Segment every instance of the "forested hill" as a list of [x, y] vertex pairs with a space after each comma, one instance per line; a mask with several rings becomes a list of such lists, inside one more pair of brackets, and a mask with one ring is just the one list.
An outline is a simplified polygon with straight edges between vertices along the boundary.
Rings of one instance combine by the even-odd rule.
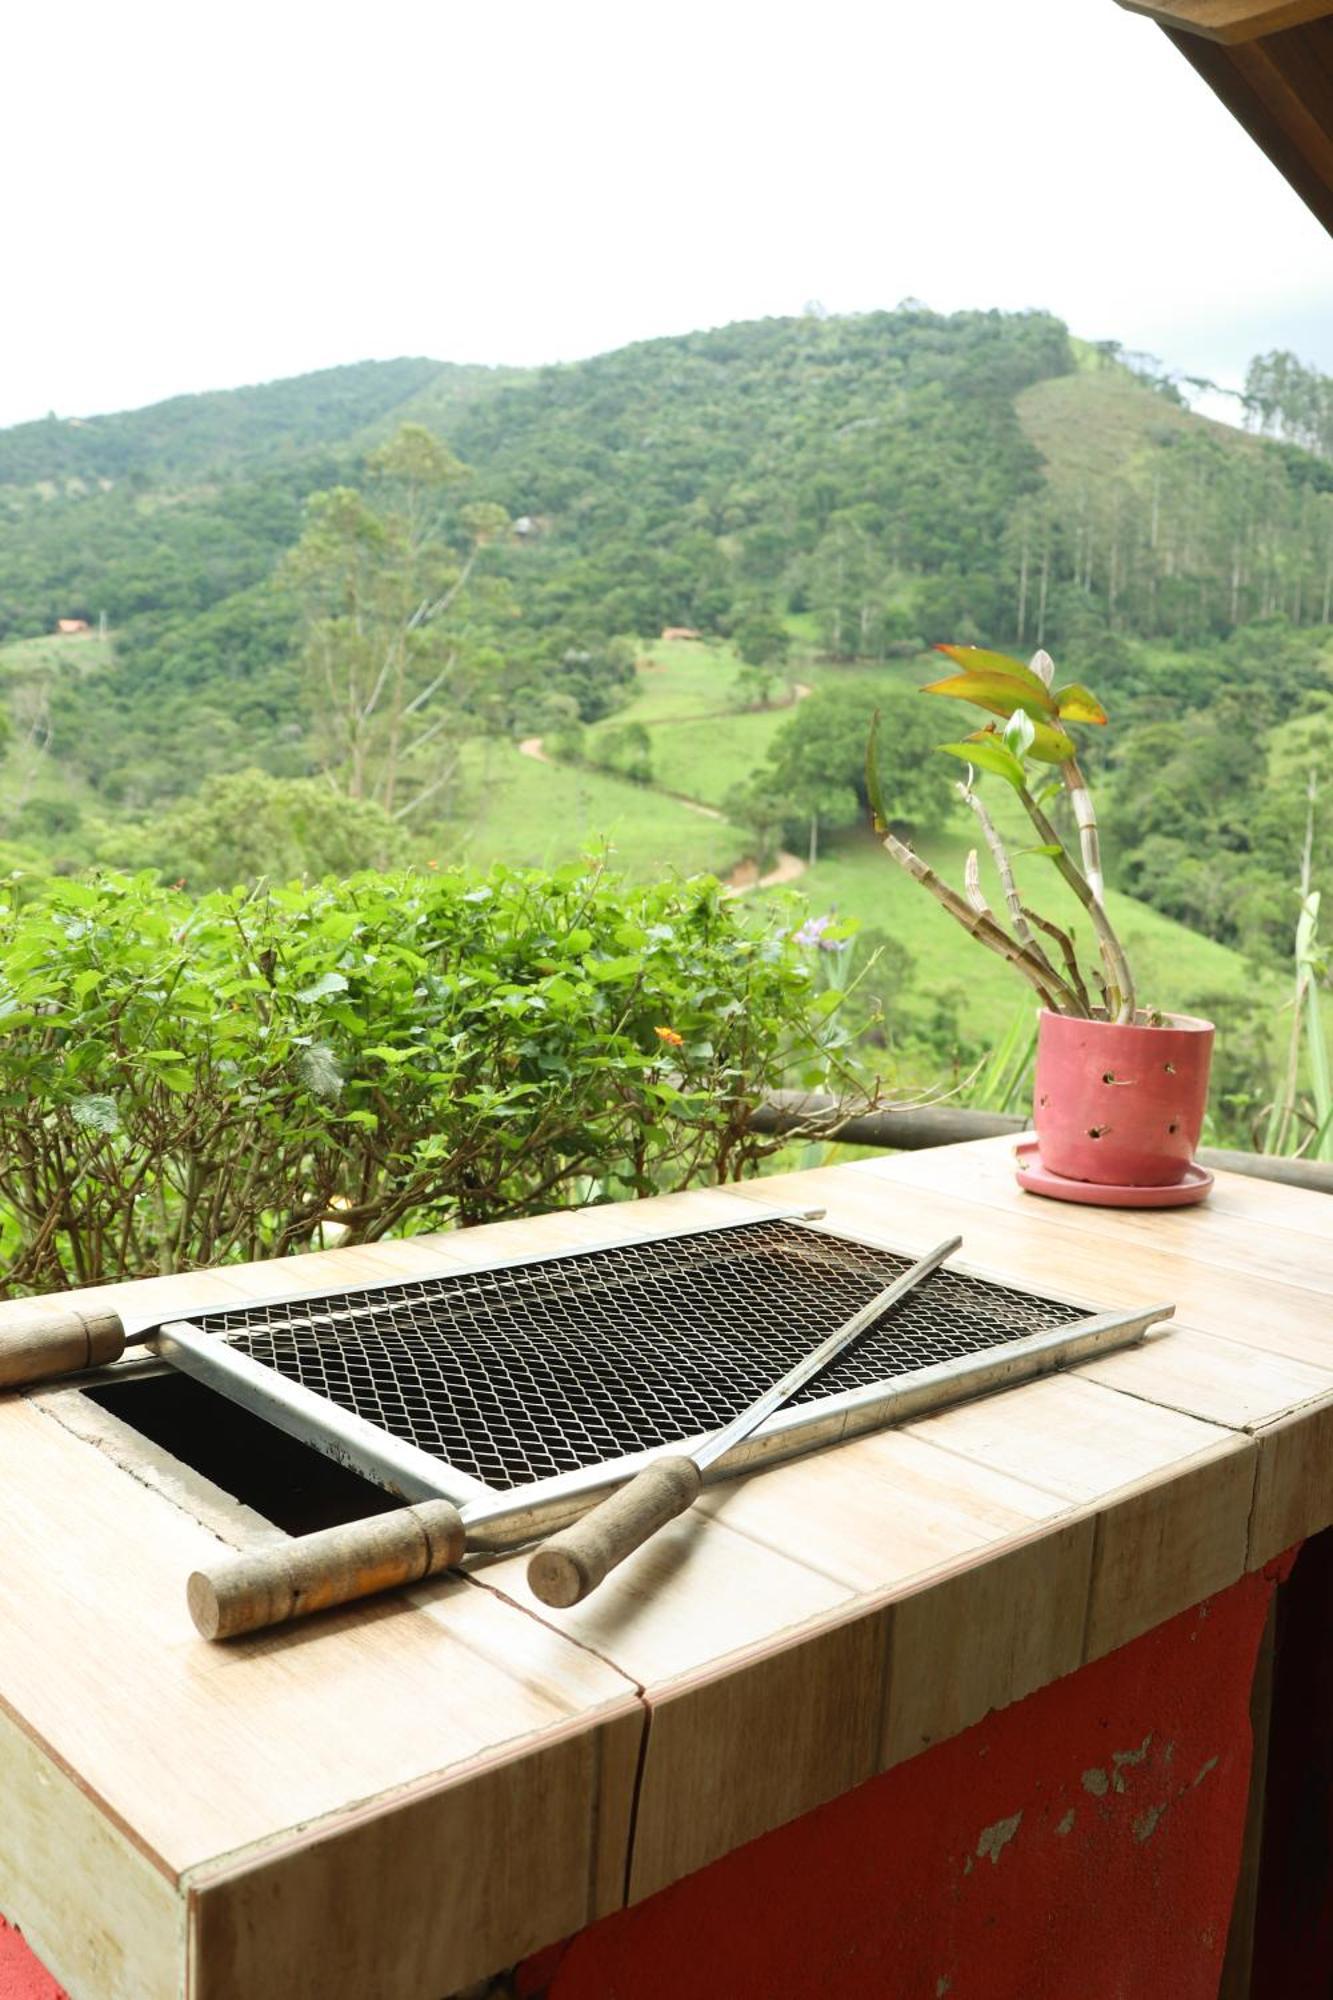
[[472, 492], [536, 526], [507, 563], [524, 581], [524, 620], [609, 633], [649, 631], [671, 621], [722, 631], [748, 608], [815, 613], [831, 650], [872, 657], [905, 640], [968, 636], [1062, 645], [1095, 627], [1186, 642], [1214, 639], [1257, 617], [1326, 623], [1333, 589], [1333, 464], [1309, 452], [1190, 416], [1167, 385], [1145, 381], [1044, 314], [934, 313], [911, 307], [850, 318], [772, 320], [640, 344], [582, 363], [527, 372], [452, 367], [425, 360], [362, 364], [244, 390], [182, 398], [121, 416], [48, 420], [0, 432], [0, 637], [48, 632], [59, 615], [128, 622], [203, 610], [262, 581], [297, 533], [307, 492], [355, 476], [360, 452], [405, 420], [426, 423], [472, 468]]
[[[453, 367], [427, 359], [365, 364], [82, 422], [53, 419], [0, 433], [0, 682], [12, 745], [25, 742], [38, 778], [7, 776], [0, 837], [153, 815], [215, 774], [257, 766], [284, 780], [329, 773], [319, 691], [302, 665], [302, 599], [287, 563], [321, 490], [374, 487], [376, 450], [408, 423], [435, 433], [465, 467], [445, 501], [444, 538], [476, 574], [452, 621], [439, 741], [515, 739], [603, 718], [627, 696], [636, 648], [668, 625], [695, 628], [760, 667], [797, 646], [829, 663], [876, 666], [945, 640], [1048, 648], [1113, 704], [1119, 753], [1133, 729], [1163, 728], [1152, 753], [1204, 815], [1203, 843], [1242, 852], [1260, 824], [1245, 795], [1264, 780], [1263, 734], [1324, 689], [1323, 641], [1333, 601], [1333, 392], [1286, 356], [1256, 363], [1253, 432], [1192, 416], [1168, 382], [1132, 371], [1109, 345], [1087, 347], [1044, 312], [939, 314], [911, 305], [865, 316], [775, 319], [647, 342], [581, 363], [528, 371]], [[1201, 917], [1195, 905], [1228, 878], [1210, 864], [1189, 888], [1176, 825], [1163, 822], [1146, 857], [1126, 840], [1123, 878], [1162, 907], [1228, 935], [1226, 908]], [[62, 618], [107, 626], [108, 644], [57, 656], [44, 641]], [[1288, 872], [1292, 814], [1283, 819], [1264, 883]], [[67, 857], [106, 855], [108, 843], [67, 835]], [[1199, 777], [1197, 743], [1213, 733], [1217, 754]], [[1169, 734], [1200, 718], [1185, 748]], [[442, 781], [432, 811], [452, 810]]]
[[277, 453], [307, 451], [313, 446], [343, 444], [428, 386], [440, 414], [448, 415], [454, 402], [483, 391], [513, 371], [449, 366], [420, 358], [347, 365], [251, 387], [178, 397], [136, 411], [100, 416], [56, 416], [0, 430], [0, 487], [43, 488], [47, 497], [107, 482], [130, 480], [141, 490], [154, 483], [207, 473]]
[[[486, 491], [510, 509], [549, 521], [556, 542], [582, 558], [572, 583], [610, 630], [648, 630], [666, 620], [716, 628], [756, 600], [827, 612], [833, 645], [873, 652], [910, 632], [914, 593], [904, 580], [967, 576], [998, 602], [1008, 507], [1042, 485], [1041, 457], [1023, 435], [1014, 399], [1027, 386], [1074, 368], [1065, 327], [1046, 315], [961, 314], [945, 319], [920, 309], [846, 319], [774, 320], [642, 344], [569, 368], [552, 368], [461, 411], [450, 442], [479, 472]], [[927, 621], [958, 616], [947, 584], [925, 591]], [[853, 616], [855, 631], [841, 630], [841, 613]]]

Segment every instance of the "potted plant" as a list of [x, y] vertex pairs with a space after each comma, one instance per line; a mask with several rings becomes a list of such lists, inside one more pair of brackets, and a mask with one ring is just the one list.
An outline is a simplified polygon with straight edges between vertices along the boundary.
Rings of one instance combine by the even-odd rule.
[[[972, 704], [989, 718], [963, 740], [939, 746], [968, 767], [958, 792], [976, 818], [1002, 888], [1003, 911], [992, 908], [983, 890], [977, 848], [968, 855], [962, 893], [950, 886], [894, 830], [880, 789], [876, 754], [877, 716], [867, 753], [867, 789], [884, 848], [979, 943], [1005, 959], [1033, 988], [1039, 1000], [1034, 1117], [1037, 1145], [1020, 1151], [1020, 1180], [1038, 1191], [1093, 1201], [1159, 1203], [1201, 1199], [1212, 1177], [1191, 1165], [1206, 1106], [1213, 1026], [1190, 1016], [1161, 1014], [1141, 1005], [1127, 957], [1105, 905], [1097, 815], [1070, 726], [1104, 726], [1107, 714], [1093, 693], [1077, 682], [1054, 689], [1054, 662], [1041, 650], [1027, 663], [982, 648], [942, 646], [960, 670], [923, 691]], [[1096, 964], [1081, 960], [1073, 924], [1059, 924], [1033, 910], [1019, 890], [1014, 862], [1027, 854], [1048, 860], [1081, 906], [1097, 950]], [[976, 789], [982, 773], [1010, 786], [1035, 834], [1035, 843], [1013, 853]], [[1047, 810], [1062, 791], [1070, 804], [1075, 838], [1063, 840]]]

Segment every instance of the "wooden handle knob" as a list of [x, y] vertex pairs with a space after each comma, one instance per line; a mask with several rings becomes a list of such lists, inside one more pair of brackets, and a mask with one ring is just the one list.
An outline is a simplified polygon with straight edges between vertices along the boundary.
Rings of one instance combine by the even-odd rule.
[[14, 1301], [0, 1308], [0, 1389], [20, 1387], [62, 1375], [76, 1373], [118, 1359], [125, 1349], [125, 1331], [118, 1314], [82, 1310], [61, 1299]]
[[550, 1539], [529, 1561], [526, 1578], [534, 1594], [545, 1604], [563, 1609], [581, 1601], [620, 1563], [661, 1527], [687, 1510], [698, 1496], [703, 1478], [692, 1458], [675, 1455], [656, 1461], [573, 1525]]
[[199, 1633], [208, 1640], [220, 1640], [259, 1630], [422, 1579], [458, 1562], [466, 1549], [466, 1528], [456, 1507], [440, 1499], [298, 1538], [236, 1558], [190, 1576], [187, 1591], [189, 1611]]

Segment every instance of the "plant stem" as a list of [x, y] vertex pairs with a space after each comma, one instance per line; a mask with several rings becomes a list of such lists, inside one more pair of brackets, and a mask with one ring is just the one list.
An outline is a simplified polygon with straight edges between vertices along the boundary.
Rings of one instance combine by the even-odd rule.
[[1071, 936], [1061, 928], [1025, 906], [1024, 913], [1028, 920], [1056, 942], [1059, 946], [1064, 959], [1068, 978], [1086, 1014], [1091, 1017], [1093, 1009], [1091, 999], [1087, 991], [1078, 962], [1074, 942]]
[[900, 866], [924, 887], [968, 933], [1019, 970], [1052, 1012], [1077, 1014], [1079, 1010], [1075, 996], [1044, 959], [1040, 962], [1008, 936], [988, 913], [975, 911], [904, 842], [890, 831], [883, 836], [883, 847]]
[[[1057, 978], [1056, 969], [1034, 936], [1028, 922], [1030, 914], [1022, 903], [1016, 884], [1008, 851], [984, 804], [968, 784], [960, 783], [957, 790], [978, 818], [998, 873], [1009, 912], [1012, 930], [1019, 942]], [[1066, 962], [1074, 976], [1070, 983], [1082, 1003], [1082, 1012], [1092, 1012], [1075, 964], [1067, 953]], [[1063, 945], [1063, 935], [1039, 920], [1035, 920], [1042, 929], [1060, 937]]]
[[1070, 798], [1079, 835], [1084, 874], [1093, 895], [1099, 905], [1104, 902], [1104, 882], [1100, 853], [1099, 830], [1092, 794], [1076, 760], [1071, 758], [1060, 766], [1061, 777]]
[[1019, 787], [1019, 796], [1043, 844], [1052, 847], [1055, 865], [1079, 901], [1088, 912], [1107, 972], [1108, 1012], [1120, 1023], [1133, 1021], [1136, 1009], [1133, 981], [1123, 949], [1102, 904], [1083, 875], [1073, 864], [1052, 824], [1027, 787]]

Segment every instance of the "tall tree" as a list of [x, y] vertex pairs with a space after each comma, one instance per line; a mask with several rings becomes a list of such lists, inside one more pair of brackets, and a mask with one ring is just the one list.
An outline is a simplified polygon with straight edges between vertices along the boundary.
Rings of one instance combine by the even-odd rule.
[[[867, 740], [877, 703], [875, 693], [862, 687], [835, 687], [818, 692], [802, 702], [773, 740], [766, 765], [756, 776], [752, 786], [778, 802], [786, 822], [804, 826], [811, 865], [818, 860], [821, 833], [851, 826], [867, 806], [864, 773]], [[950, 809], [949, 777], [929, 754], [938, 735], [926, 705], [896, 689], [881, 695], [882, 773], [894, 820], [930, 831], [944, 820]]]
[[405, 426], [368, 460], [366, 489], [339, 487], [312, 496], [305, 532], [284, 563], [285, 578], [301, 602], [304, 628], [303, 664], [317, 750], [326, 778], [351, 798], [372, 800], [394, 819], [406, 818], [450, 782], [462, 727], [452, 697], [464, 646], [459, 612], [482, 550], [508, 526], [504, 509], [489, 503], [450, 506], [467, 470], [445, 445], [420, 426]]

